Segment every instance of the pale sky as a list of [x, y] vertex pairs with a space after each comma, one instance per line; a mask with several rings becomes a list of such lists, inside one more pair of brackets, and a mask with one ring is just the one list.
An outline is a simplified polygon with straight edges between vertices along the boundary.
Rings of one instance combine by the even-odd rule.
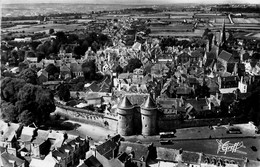
[[221, 3], [245, 3], [256, 4], [260, 4], [260, 0], [2, 0], [2, 3], [5, 4], [24, 3], [83, 3], [102, 4], [165, 4], [184, 3], [212, 3], [216, 4]]

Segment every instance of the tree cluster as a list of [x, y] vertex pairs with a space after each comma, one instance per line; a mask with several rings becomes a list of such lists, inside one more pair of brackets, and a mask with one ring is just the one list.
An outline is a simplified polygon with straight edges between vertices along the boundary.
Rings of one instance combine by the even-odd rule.
[[42, 88], [41, 86], [34, 85], [27, 83], [22, 79], [5, 77], [2, 81], [1, 88], [1, 100], [2, 98], [1, 104], [2, 118], [7, 121], [18, 122], [28, 125], [34, 122], [39, 125], [45, 123], [49, 118], [49, 114], [55, 111], [54, 96], [50, 90]]
[[132, 72], [136, 69], [141, 67], [142, 65], [142, 61], [141, 63], [140, 59], [136, 58], [131, 58], [128, 62], [128, 64], [124, 67], [124, 71], [127, 72]]
[[186, 40], [179, 40], [172, 37], [168, 37], [170, 38], [163, 38], [160, 43], [161, 48], [164, 52], [166, 48], [167, 47], [178, 46], [182, 46], [183, 48], [194, 47], [204, 47], [206, 46], [205, 41], [201, 40], [198, 40], [194, 39], [190, 41]]
[[89, 60], [85, 62], [82, 64], [82, 69], [84, 76], [85, 80], [91, 81], [96, 79], [96, 72], [97, 66], [96, 68], [95, 60]]

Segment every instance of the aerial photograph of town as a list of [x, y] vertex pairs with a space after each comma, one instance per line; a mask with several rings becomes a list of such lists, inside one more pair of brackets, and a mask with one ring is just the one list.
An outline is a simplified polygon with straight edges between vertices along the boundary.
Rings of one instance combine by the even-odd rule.
[[260, 167], [260, 0], [255, 0], [1, 0], [1, 53], [0, 140], [0, 167]]

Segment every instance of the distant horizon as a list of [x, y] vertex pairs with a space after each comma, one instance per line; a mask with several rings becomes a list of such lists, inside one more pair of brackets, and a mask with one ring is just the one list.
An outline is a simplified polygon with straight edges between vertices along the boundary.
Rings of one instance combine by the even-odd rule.
[[134, 6], [147, 5], [166, 5], [183, 4], [188, 4], [201, 5], [199, 4], [204, 5], [202, 4], [207, 5], [216, 5], [220, 4], [222, 5], [226, 4], [231, 5], [260, 5], [260, 2], [259, 4], [255, 3], [257, 4], [251, 3], [231, 3], [233, 4], [227, 3], [202, 3], [186, 2], [187, 3], [181, 2], [171, 3], [155, 4], [134, 4], [118, 3], [104, 3], [106, 4], [102, 3], [86, 3], [78, 2], [80, 3], [63, 2], [52, 2], [48, 3], [44, 2], [38, 2], [34, 3], [2, 3], [2, 5], [17, 5], [22, 4], [20, 5], [25, 4], [80, 4], [97, 5], [130, 5]]
[[205, 4], [209, 5], [222, 4], [241, 4], [256, 5], [260, 5], [260, 1], [258, 0], [210, 0], [212, 1], [206, 0], [129, 0], [126, 2], [123, 0], [109, 0], [111, 1], [103, 0], [75, 0], [74, 2], [70, 0], [11, 0], [13, 1], [7, 0], [2, 0], [2, 4], [4, 5], [15, 4], [51, 4], [81, 4], [102, 5], [160, 5], [189, 4]]

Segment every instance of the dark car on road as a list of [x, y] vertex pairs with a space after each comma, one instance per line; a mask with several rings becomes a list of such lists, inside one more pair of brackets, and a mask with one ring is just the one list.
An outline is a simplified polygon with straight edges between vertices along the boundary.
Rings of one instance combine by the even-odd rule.
[[232, 127], [227, 130], [227, 134], [242, 134], [241, 130], [240, 129], [235, 127]]
[[170, 145], [174, 144], [172, 140], [160, 140], [161, 145]]

